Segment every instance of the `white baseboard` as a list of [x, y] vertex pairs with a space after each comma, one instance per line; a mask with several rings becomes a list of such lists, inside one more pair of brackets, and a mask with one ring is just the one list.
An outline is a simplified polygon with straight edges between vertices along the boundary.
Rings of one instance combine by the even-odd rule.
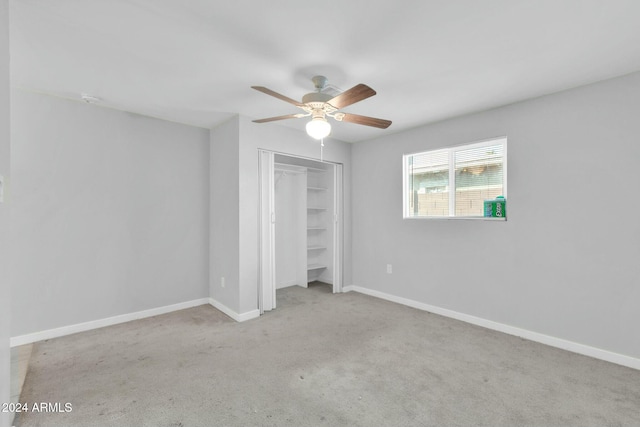
[[511, 326], [481, 318], [427, 304], [381, 292], [353, 285], [343, 287], [343, 292], [348, 292], [353, 291], [433, 313], [504, 333], [565, 350], [605, 361], [640, 370], [640, 359], [589, 346], [559, 338]]
[[195, 300], [141, 311], [72, 325], [57, 328], [14, 337], [10, 337], [10, 346], [14, 347], [35, 342], [100, 328], [167, 313], [202, 305], [209, 303], [209, 297]]
[[290, 280], [292, 281], [286, 281], [279, 284], [276, 284], [276, 290], [297, 285], [299, 283], [295, 280]]
[[256, 318], [260, 316], [260, 312], [258, 309], [243, 313], [238, 313], [212, 298], [208, 298], [208, 303], [225, 314], [233, 319], [238, 322], [242, 322], [250, 320]]

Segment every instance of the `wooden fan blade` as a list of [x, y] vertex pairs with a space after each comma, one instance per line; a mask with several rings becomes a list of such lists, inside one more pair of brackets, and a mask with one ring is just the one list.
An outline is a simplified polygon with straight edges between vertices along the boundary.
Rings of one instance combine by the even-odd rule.
[[277, 98], [294, 105], [298, 107], [302, 107], [305, 105], [301, 103], [290, 98], [280, 94], [267, 88], [260, 86], [252, 86], [250, 87], [268, 95], [270, 95]]
[[391, 121], [387, 120], [370, 117], [352, 114], [345, 113], [342, 119], [342, 121], [356, 124], [370, 126], [379, 128], [384, 129], [388, 128], [392, 123]]
[[268, 122], [281, 120], [304, 117], [306, 115], [305, 114], [298, 114], [293, 114], [274, 117], [255, 120], [253, 120], [253, 122], [258, 123], [264, 123]]
[[359, 84], [337, 96], [326, 102], [338, 110], [350, 105], [368, 98], [376, 94], [376, 92], [365, 84]]

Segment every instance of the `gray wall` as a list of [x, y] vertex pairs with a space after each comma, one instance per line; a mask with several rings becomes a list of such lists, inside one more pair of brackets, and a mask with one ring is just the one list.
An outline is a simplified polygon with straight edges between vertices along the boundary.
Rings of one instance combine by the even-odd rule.
[[[355, 285], [633, 357], [640, 358], [640, 341], [638, 337], [640, 289], [640, 222], [636, 219], [640, 208], [637, 186], [640, 181], [640, 119], [640, 72], [623, 77], [516, 104], [423, 127], [353, 146], [353, 281]], [[508, 135], [508, 222], [449, 220], [402, 220], [402, 154], [482, 140], [500, 135]], [[393, 274], [385, 274], [387, 264], [393, 264]]]
[[[7, 242], [8, 223], [9, 219], [8, 205], [10, 197], [6, 188], [5, 191], [5, 202], [0, 204], [0, 403], [10, 401], [10, 358], [9, 354], [10, 318], [10, 285], [7, 272], [7, 257], [9, 253]], [[9, 17], [7, 0], [0, 0], [0, 174], [8, 180], [10, 171], [10, 117], [9, 64]], [[0, 413], [0, 426], [4, 427], [10, 425], [9, 413]]]
[[[236, 116], [211, 130], [210, 135], [210, 272], [210, 296], [218, 302], [237, 312], [239, 308], [239, 202], [240, 197], [238, 176], [239, 170], [239, 118]], [[225, 288], [221, 286], [221, 277], [225, 277]]]
[[12, 336], [20, 335], [207, 297], [208, 289], [209, 131], [201, 129], [57, 98], [14, 90], [12, 94], [12, 232], [11, 245], [15, 259], [12, 288]]

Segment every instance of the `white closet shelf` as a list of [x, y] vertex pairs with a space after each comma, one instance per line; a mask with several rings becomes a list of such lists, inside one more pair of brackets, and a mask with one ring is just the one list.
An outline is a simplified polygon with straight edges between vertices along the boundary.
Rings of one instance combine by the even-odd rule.
[[312, 191], [325, 191], [329, 190], [327, 188], [319, 187], [307, 187], [307, 190]]
[[328, 268], [324, 265], [318, 264], [309, 264], [307, 268], [308, 271], [312, 270], [323, 269]]
[[307, 168], [295, 165], [292, 165], [284, 163], [279, 163], [275, 162], [274, 167], [276, 170], [293, 172], [304, 173], [306, 172]]
[[307, 227], [307, 230], [326, 230], [326, 227], [320, 227], [311, 226]]
[[311, 245], [307, 247], [307, 250], [325, 250], [326, 248], [326, 246], [318, 245]]
[[308, 205], [307, 210], [313, 210], [324, 211], [328, 209], [324, 207], [317, 207], [309, 206]]

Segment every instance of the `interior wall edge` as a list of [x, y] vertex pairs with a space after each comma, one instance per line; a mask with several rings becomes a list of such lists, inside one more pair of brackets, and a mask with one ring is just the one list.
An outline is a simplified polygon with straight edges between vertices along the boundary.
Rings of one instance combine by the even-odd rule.
[[405, 298], [355, 285], [343, 287], [343, 292], [356, 292], [407, 306], [413, 308], [461, 321], [471, 324], [518, 337], [557, 348], [630, 368], [640, 370], [640, 359], [606, 350], [548, 335], [466, 314]]
[[[240, 288], [239, 274], [240, 270], [239, 228], [240, 208], [239, 173], [239, 115], [234, 116], [210, 130], [209, 187], [209, 297], [223, 303], [225, 307], [232, 307], [233, 313], [239, 308]], [[222, 287], [223, 277], [226, 283]]]
[[209, 304], [237, 322], [242, 322], [258, 318], [260, 314], [259, 310], [251, 310], [243, 313], [239, 313], [231, 309], [213, 298], [209, 298]]

